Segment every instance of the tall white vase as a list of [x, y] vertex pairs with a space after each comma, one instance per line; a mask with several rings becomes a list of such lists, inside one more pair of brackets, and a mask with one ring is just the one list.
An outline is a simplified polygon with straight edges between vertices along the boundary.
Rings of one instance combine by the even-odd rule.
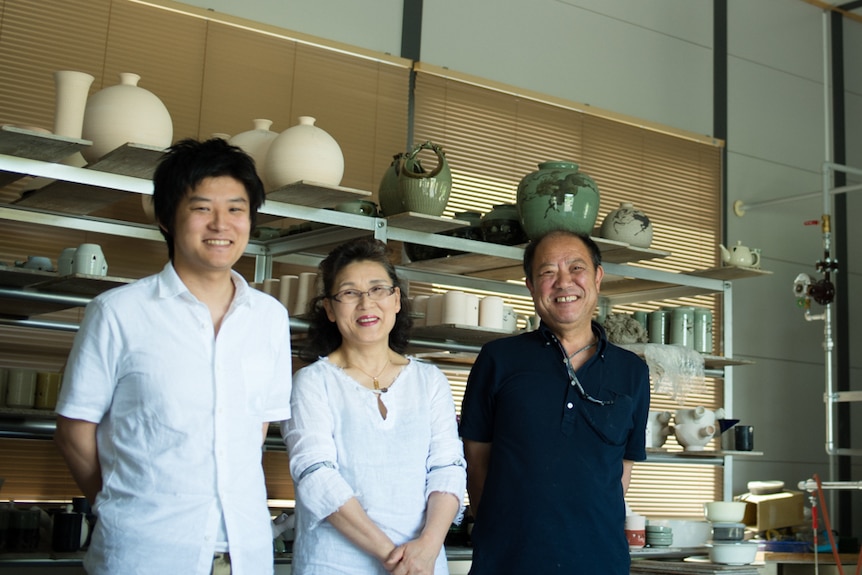
[[272, 143], [280, 134], [269, 129], [273, 122], [267, 119], [254, 119], [253, 122], [254, 129], [237, 134], [229, 139], [229, 143], [239, 147], [254, 159], [257, 171], [262, 180], [267, 191], [271, 189], [267, 182], [265, 174], [265, 166], [268, 153]]
[[270, 185], [274, 189], [302, 180], [311, 181], [331, 185], [340, 185], [344, 170], [344, 159], [340, 147], [334, 138], [323, 130], [315, 126], [315, 118], [308, 116], [300, 116], [298, 125], [293, 126], [282, 132], [271, 143], [265, 164], [266, 179]]
[[141, 76], [131, 73], [120, 73], [120, 84], [105, 88], [89, 98], [84, 115], [83, 137], [94, 142], [92, 146], [84, 151], [84, 157], [92, 163], [111, 151], [127, 143], [143, 144], [165, 149], [172, 143], [173, 129], [170, 115], [166, 107], [156, 95], [146, 89], [136, 86]]
[[[54, 71], [55, 93], [55, 109], [53, 133], [60, 136], [81, 139], [86, 104], [90, 87], [94, 81], [94, 77], [87, 73], [69, 70]], [[63, 163], [80, 167], [84, 166], [86, 162], [80, 153], [76, 153], [63, 160]]]

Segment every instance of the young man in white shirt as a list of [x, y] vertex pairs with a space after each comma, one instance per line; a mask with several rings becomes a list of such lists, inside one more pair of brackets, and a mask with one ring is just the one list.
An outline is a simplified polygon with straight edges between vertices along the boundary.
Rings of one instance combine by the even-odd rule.
[[84, 564], [90, 574], [141, 573], [210, 574], [216, 564], [238, 575], [273, 573], [270, 515], [266, 503], [261, 447], [269, 422], [290, 418], [291, 362], [288, 314], [276, 299], [251, 288], [232, 268], [244, 252], [265, 192], [249, 155], [219, 139], [205, 141], [183, 140], [169, 150], [155, 171], [153, 202], [160, 230], [167, 241], [170, 262], [157, 274], [97, 296], [88, 306], [70, 355], [57, 411], [56, 442], [81, 490], [93, 503], [98, 520]]

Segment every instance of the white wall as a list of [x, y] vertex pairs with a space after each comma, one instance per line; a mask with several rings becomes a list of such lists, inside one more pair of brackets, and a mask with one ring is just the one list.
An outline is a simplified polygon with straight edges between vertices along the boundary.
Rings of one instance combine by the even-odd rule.
[[[806, 322], [792, 297], [792, 280], [802, 271], [817, 277], [813, 263], [823, 255], [819, 226], [804, 226], [804, 222], [821, 218], [821, 201], [815, 199], [751, 210], [741, 219], [729, 208], [736, 199], [752, 202], [820, 190], [820, 166], [825, 157], [824, 142], [822, 22], [820, 10], [799, 0], [728, 0], [728, 241], [740, 240], [763, 251], [763, 267], [773, 272], [772, 277], [741, 280], [733, 287], [734, 356], [754, 360], [756, 365], [734, 368], [733, 416], [755, 426], [755, 448], [765, 454], [758, 458], [735, 458], [732, 492], [745, 492], [747, 480], [780, 479], [792, 486], [815, 473], [828, 480], [828, 459], [824, 450], [824, 363], [822, 322]], [[694, 132], [711, 134], [713, 118], [712, 0], [431, 0], [424, 2], [421, 59], [426, 62]], [[204, 6], [370, 49], [399, 54], [402, 0], [247, 0], [241, 4], [225, 0], [185, 0], [189, 4]], [[862, 125], [862, 24], [844, 20], [848, 164], [862, 168], [862, 134], [854, 127]], [[854, 302], [851, 311], [852, 389], [862, 389], [862, 327], [862, 305]], [[850, 230], [850, 261], [842, 263], [842, 273], [850, 273], [851, 295], [862, 288], [862, 229]], [[848, 197], [851, 214], [862, 218], [862, 191]], [[854, 445], [862, 449], [862, 425], [856, 424]], [[862, 458], [855, 458], [854, 479], [862, 479]]]

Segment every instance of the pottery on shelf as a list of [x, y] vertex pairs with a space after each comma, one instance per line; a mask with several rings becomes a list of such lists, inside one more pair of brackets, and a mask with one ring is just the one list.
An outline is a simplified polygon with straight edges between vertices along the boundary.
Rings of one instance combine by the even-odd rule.
[[[414, 146], [412, 150], [399, 158], [396, 170], [398, 181], [398, 197], [400, 201], [400, 209], [395, 205], [395, 211], [385, 215], [390, 215], [406, 211], [441, 217], [447, 205], [452, 185], [451, 171], [441, 146], [427, 141], [421, 144]], [[431, 171], [427, 171], [421, 164], [420, 153], [427, 150], [436, 155], [437, 164]]]
[[392, 161], [381, 179], [378, 189], [378, 200], [383, 216], [390, 216], [404, 211], [399, 194], [398, 183], [398, 172], [402, 160], [405, 155], [404, 153], [399, 153], [394, 155]]
[[[78, 139], [82, 137], [85, 110], [90, 87], [94, 81], [94, 77], [87, 73], [69, 70], [54, 71], [54, 78], [56, 94], [53, 132], [55, 135]], [[76, 153], [62, 161], [66, 164], [81, 167], [86, 166], [86, 161], [80, 153]]]
[[271, 191], [272, 187], [268, 185], [265, 175], [265, 165], [268, 152], [272, 143], [279, 134], [269, 129], [272, 125], [272, 121], [267, 119], [252, 119], [253, 129], [245, 131], [228, 138], [221, 137], [226, 140], [231, 144], [240, 148], [253, 158], [258, 175], [262, 180], [267, 191]]
[[344, 173], [344, 159], [342, 151], [336, 140], [328, 133], [315, 125], [316, 119], [310, 116], [300, 116], [297, 124], [283, 131], [271, 142], [264, 164], [265, 179], [272, 190], [303, 180], [327, 185], [336, 186], [340, 184]]
[[655, 448], [659, 448], [663, 446], [667, 438], [672, 432], [670, 425], [672, 414], [668, 411], [650, 411], [648, 416], [646, 428], [646, 447]]
[[739, 240], [736, 245], [729, 248], [719, 244], [722, 262], [726, 265], [731, 266], [735, 266], [756, 268], [760, 268], [760, 251], [757, 249], [752, 249], [743, 245]]
[[600, 197], [598, 187], [592, 178], [579, 170], [576, 163], [564, 161], [549, 161], [538, 164], [539, 169], [525, 176], [519, 184], [517, 192], [517, 204], [523, 229], [530, 239], [535, 239], [549, 231], [563, 229], [589, 235], [592, 231], [597, 217]]
[[521, 225], [518, 209], [515, 204], [496, 204], [482, 219], [481, 224], [484, 240], [491, 243], [506, 245], [519, 245], [527, 242], [527, 237]]
[[84, 116], [82, 137], [93, 142], [92, 146], [83, 150], [83, 155], [91, 164], [109, 152], [127, 143], [132, 143], [164, 148], [171, 146], [173, 135], [173, 126], [169, 112], [160, 99], [150, 91], [138, 86], [140, 76], [133, 73], [120, 73], [120, 84], [105, 88], [94, 94], [88, 99]]
[[[483, 235], [481, 227], [481, 220], [482, 216], [479, 212], [470, 211], [456, 212], [453, 219], [471, 222], [469, 226], [454, 229], [438, 233], [443, 235], [479, 241], [483, 241]], [[413, 262], [434, 259], [462, 254], [466, 252], [433, 246], [404, 242], [404, 249], [409, 259]]]
[[709, 442], [717, 435], [719, 427], [718, 420], [724, 418], [725, 412], [723, 408], [713, 411], [702, 406], [698, 406], [692, 409], [681, 409], [676, 411], [674, 415], [674, 433], [680, 445], [687, 451], [702, 451]]
[[608, 213], [601, 224], [600, 233], [601, 237], [616, 241], [624, 242], [636, 247], [649, 248], [653, 238], [653, 227], [647, 215], [629, 202], [621, 202], [619, 208]]

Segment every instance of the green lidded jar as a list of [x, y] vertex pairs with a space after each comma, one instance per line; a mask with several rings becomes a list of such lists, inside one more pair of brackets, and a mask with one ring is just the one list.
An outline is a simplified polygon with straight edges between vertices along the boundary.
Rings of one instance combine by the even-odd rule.
[[589, 235], [593, 230], [598, 214], [600, 195], [595, 181], [587, 174], [580, 172], [576, 163], [565, 161], [548, 161], [538, 164], [539, 169], [525, 176], [520, 182], [517, 192], [517, 205], [522, 226], [528, 237], [534, 239], [552, 230], [563, 229]]

